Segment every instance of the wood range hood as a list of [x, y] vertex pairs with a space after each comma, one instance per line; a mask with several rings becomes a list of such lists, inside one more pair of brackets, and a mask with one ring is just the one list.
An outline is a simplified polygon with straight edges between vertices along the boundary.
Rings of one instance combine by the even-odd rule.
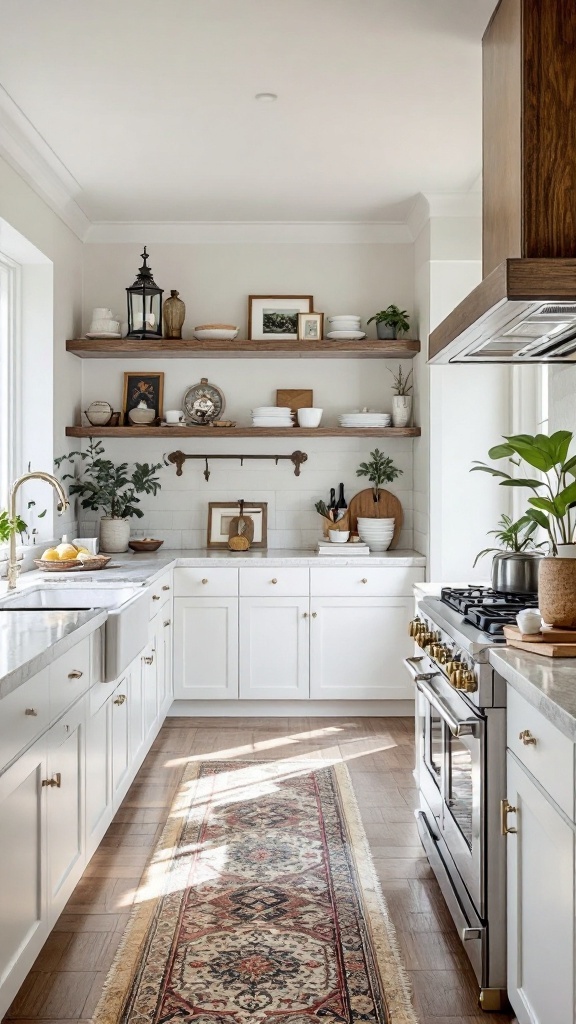
[[483, 281], [430, 334], [429, 363], [469, 362], [539, 363], [576, 361], [576, 0], [500, 0], [483, 38]]

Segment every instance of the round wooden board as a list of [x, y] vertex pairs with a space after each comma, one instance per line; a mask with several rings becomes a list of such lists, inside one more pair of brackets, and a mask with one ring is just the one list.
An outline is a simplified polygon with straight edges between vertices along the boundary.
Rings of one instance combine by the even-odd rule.
[[[379, 490], [378, 511], [381, 518], [394, 517], [395, 521], [393, 538], [389, 548], [395, 548], [398, 542], [403, 523], [403, 512], [401, 504], [397, 497], [388, 490]], [[362, 491], [355, 495], [349, 503], [348, 510], [349, 527], [352, 532], [357, 532], [357, 517], [375, 517], [376, 507], [374, 500], [373, 490], [369, 488]]]

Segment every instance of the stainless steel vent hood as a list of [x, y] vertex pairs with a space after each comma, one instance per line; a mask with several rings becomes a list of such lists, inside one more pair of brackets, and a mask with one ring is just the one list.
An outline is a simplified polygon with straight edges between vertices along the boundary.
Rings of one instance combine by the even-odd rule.
[[576, 104], [576, 3], [559, 0], [500, 0], [483, 40], [483, 280], [430, 335], [429, 361], [435, 363], [481, 362], [485, 363], [576, 362]]

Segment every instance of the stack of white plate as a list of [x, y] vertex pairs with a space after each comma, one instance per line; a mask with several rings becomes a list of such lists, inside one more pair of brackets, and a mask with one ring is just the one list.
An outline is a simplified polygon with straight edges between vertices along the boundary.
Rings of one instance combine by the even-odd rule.
[[338, 418], [341, 427], [388, 427], [391, 423], [391, 414], [372, 411], [354, 412], [340, 414]]
[[329, 331], [326, 336], [332, 340], [362, 340], [366, 335], [361, 329], [361, 320], [360, 316], [352, 314], [346, 314], [330, 317], [328, 319]]
[[358, 532], [361, 540], [368, 544], [371, 551], [384, 551], [388, 549], [393, 538], [395, 518], [372, 518], [358, 517], [357, 524]]
[[258, 427], [270, 427], [274, 428], [289, 427], [293, 427], [294, 424], [291, 415], [291, 409], [288, 407], [277, 407], [259, 407], [252, 410], [253, 426]]

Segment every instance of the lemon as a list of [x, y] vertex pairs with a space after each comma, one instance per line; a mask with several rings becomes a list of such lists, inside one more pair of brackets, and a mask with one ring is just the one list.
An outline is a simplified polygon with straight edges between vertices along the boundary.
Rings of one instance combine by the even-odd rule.
[[76, 547], [69, 543], [62, 543], [57, 546], [55, 550], [57, 554], [58, 559], [61, 560], [75, 559], [78, 553]]
[[44, 551], [42, 556], [42, 560], [55, 561], [59, 560], [58, 551], [54, 548], [49, 548]]
[[76, 560], [84, 563], [89, 562], [95, 558], [93, 554], [85, 550], [84, 551], [80, 550], [76, 556]]
[[83, 546], [78, 546], [77, 551], [80, 555], [80, 553], [85, 554], [90, 554], [90, 550]]

